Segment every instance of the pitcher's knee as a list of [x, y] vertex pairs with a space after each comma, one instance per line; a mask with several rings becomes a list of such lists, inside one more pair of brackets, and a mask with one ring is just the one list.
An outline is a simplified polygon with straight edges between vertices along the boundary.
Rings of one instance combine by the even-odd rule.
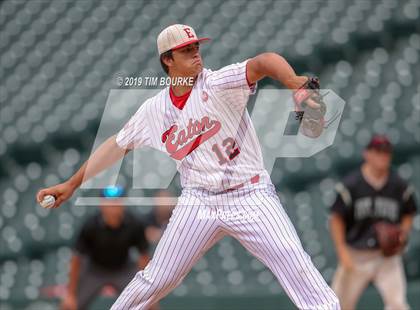
[[157, 276], [151, 276], [146, 272], [142, 272], [144, 273], [139, 272], [137, 276], [141, 278], [143, 283], [147, 283], [146, 284], [143, 290], [145, 295], [153, 297], [159, 296], [163, 293], [169, 290], [177, 285], [180, 280], [172, 274], [165, 274], [166, 272], [157, 273]]
[[140, 309], [149, 309], [151, 305], [152, 305], [159, 301], [168, 291], [173, 284], [174, 281], [171, 277], [167, 278], [153, 277], [143, 270], [138, 272], [128, 286], [127, 286], [114, 304], [111, 310]]
[[170, 277], [162, 277], [164, 276], [154, 277], [150, 276], [147, 272], [141, 271], [140, 271], [135, 276], [138, 281], [138, 282], [142, 283], [141, 289], [145, 295], [153, 294], [154, 295], [158, 294], [161, 291], [165, 290], [172, 285], [173, 285], [174, 280]]

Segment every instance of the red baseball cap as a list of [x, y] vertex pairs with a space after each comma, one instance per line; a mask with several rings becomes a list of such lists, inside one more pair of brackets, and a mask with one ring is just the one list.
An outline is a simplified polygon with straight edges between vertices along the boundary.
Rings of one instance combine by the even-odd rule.
[[387, 152], [392, 152], [393, 147], [388, 137], [384, 135], [373, 135], [371, 139], [366, 148], [369, 149], [374, 149]]

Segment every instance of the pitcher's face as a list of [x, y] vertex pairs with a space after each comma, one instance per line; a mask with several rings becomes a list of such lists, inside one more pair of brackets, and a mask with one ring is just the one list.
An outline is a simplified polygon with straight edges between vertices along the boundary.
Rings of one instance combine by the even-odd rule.
[[195, 77], [201, 72], [203, 68], [203, 64], [199, 49], [199, 42], [193, 43], [181, 48], [177, 49], [173, 51], [173, 60], [172, 64], [171, 71], [174, 75], [184, 76]]

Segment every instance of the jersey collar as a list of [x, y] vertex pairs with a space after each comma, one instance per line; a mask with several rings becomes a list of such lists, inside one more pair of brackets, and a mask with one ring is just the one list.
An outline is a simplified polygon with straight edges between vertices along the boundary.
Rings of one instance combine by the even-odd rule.
[[173, 91], [172, 86], [170, 86], [169, 91], [169, 93], [172, 104], [176, 107], [181, 110], [183, 109], [191, 93], [192, 89], [180, 96], [176, 96], [174, 92]]

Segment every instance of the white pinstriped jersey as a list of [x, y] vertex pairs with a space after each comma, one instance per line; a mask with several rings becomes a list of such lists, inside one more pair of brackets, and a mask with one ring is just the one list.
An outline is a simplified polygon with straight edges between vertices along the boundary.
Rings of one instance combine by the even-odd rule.
[[246, 61], [230, 65], [215, 71], [204, 68], [197, 78], [185, 106], [181, 110], [171, 102], [169, 86], [143, 103], [135, 114], [119, 132], [116, 139], [119, 146], [123, 148], [134, 148], [142, 146], [148, 146], [166, 153], [176, 161], [181, 178], [181, 184], [183, 188], [204, 188], [211, 191], [221, 191], [242, 183], [247, 183], [253, 176], [260, 175], [259, 183], [271, 183], [269, 175], [264, 168], [261, 150], [256, 133], [246, 108], [249, 96], [254, 89], [248, 85], [246, 74]]

